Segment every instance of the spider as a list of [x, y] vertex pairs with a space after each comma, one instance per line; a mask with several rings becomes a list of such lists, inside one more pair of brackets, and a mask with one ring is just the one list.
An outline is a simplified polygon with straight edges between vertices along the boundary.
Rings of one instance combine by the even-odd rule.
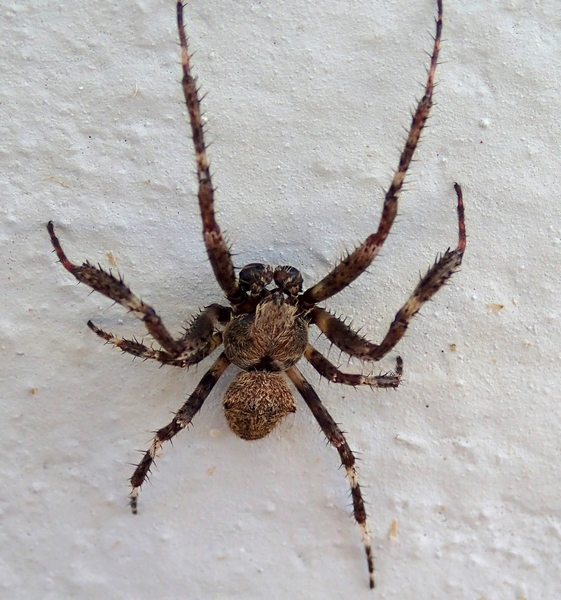
[[395, 370], [376, 376], [342, 372], [308, 342], [308, 329], [313, 324], [333, 344], [346, 354], [364, 361], [379, 361], [391, 351], [404, 335], [410, 321], [424, 303], [437, 292], [460, 266], [466, 245], [463, 201], [461, 187], [455, 183], [459, 229], [458, 247], [443, 253], [422, 278], [409, 298], [397, 313], [381, 343], [374, 344], [355, 332], [342, 319], [317, 305], [343, 290], [363, 273], [377, 256], [391, 229], [397, 213], [399, 195], [421, 133], [430, 112], [442, 30], [442, 0], [437, 0], [436, 31], [424, 93], [415, 111], [398, 167], [385, 197], [378, 227], [364, 242], [342, 260], [322, 280], [303, 291], [303, 277], [295, 267], [252, 263], [244, 266], [236, 276], [231, 251], [215, 219], [214, 194], [206, 151], [198, 90], [192, 74], [183, 18], [183, 2], [177, 1], [177, 18], [183, 75], [182, 85], [192, 133], [198, 177], [198, 198], [203, 224], [203, 237], [210, 264], [229, 305], [210, 304], [196, 316], [179, 339], [171, 335], [154, 309], [135, 295], [121, 278], [87, 262], [79, 266], [69, 261], [55, 233], [52, 220], [47, 226], [54, 250], [63, 266], [78, 280], [123, 306], [141, 320], [159, 348], [114, 336], [88, 321], [89, 328], [108, 343], [134, 356], [184, 368], [197, 364], [222, 346], [222, 351], [170, 423], [158, 430], [131, 477], [130, 508], [136, 514], [139, 491], [146, 479], [162, 445], [189, 425], [224, 372], [232, 363], [239, 371], [224, 394], [223, 406], [229, 427], [240, 439], [251, 440], [263, 438], [288, 414], [296, 410], [294, 396], [287, 382], [287, 377], [308, 406], [331, 445], [338, 451], [350, 485], [354, 517], [359, 526], [366, 555], [370, 587], [374, 588], [374, 567], [365, 506], [355, 467], [355, 458], [342, 432], [297, 366], [299, 359], [304, 358], [328, 381], [353, 386], [365, 385], [374, 388], [398, 388], [404, 364], [397, 356]]

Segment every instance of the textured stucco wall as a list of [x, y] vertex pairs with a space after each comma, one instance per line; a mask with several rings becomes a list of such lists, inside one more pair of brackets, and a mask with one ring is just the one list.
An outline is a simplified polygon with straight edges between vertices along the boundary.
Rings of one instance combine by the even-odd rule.
[[[561, 95], [561, 21], [556, 0], [446, 1], [444, 37], [435, 108], [410, 175], [394, 231], [368, 275], [327, 304], [377, 341], [430, 262], [456, 240], [454, 180], [464, 186], [469, 239], [462, 272], [424, 309], [397, 350], [405, 360], [405, 381], [396, 393], [349, 389], [323, 383], [309, 368], [303, 367], [360, 457], [360, 475], [369, 506], [379, 588], [370, 593], [358, 530], [349, 515], [348, 488], [335, 451], [327, 446], [305, 404], [267, 439], [246, 444], [229, 433], [218, 402], [230, 377], [220, 383], [190, 429], [165, 448], [134, 518], [126, 508], [127, 478], [153, 430], [167, 423], [201, 376], [207, 363], [186, 373], [132, 360], [101, 344], [85, 325], [88, 318], [114, 333], [142, 336], [142, 327], [116, 305], [76, 284], [53, 256], [44, 223], [53, 218], [70, 258], [116, 265], [134, 291], [155, 306], [174, 332], [201, 306], [221, 299], [202, 248], [189, 135], [182, 102], [173, 0], [61, 3], [4, 2], [1, 22], [0, 155], [1, 333], [0, 398], [0, 589], [4, 598], [83, 599], [215, 598], [551, 599], [560, 598], [561, 521], [559, 440], [561, 427], [560, 338], [561, 210], [558, 197]], [[308, 284], [321, 277], [344, 251], [364, 238], [376, 226], [384, 190], [393, 174], [415, 97], [421, 96], [436, 7], [434, 1], [296, 0], [248, 2], [191, 0], [186, 10], [194, 68], [204, 92], [219, 219], [235, 246], [238, 265], [257, 260], [300, 267]], [[395, 352], [380, 368], [392, 368]], [[397, 538], [388, 535], [397, 520]]]

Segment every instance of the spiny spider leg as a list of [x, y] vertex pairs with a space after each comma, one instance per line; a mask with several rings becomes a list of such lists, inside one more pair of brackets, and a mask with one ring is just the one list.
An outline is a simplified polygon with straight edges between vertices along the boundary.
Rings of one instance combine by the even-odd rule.
[[92, 321], [88, 321], [86, 325], [100, 337], [109, 343], [125, 352], [144, 359], [152, 359], [164, 364], [173, 366], [186, 367], [199, 363], [216, 349], [222, 342], [222, 335], [219, 331], [213, 334], [207, 346], [185, 358], [175, 358], [167, 352], [154, 349], [136, 341], [122, 338], [118, 338], [94, 325]]
[[411, 320], [418, 312], [423, 304], [431, 298], [450, 278], [458, 269], [461, 264], [466, 245], [466, 234], [465, 230], [463, 198], [460, 185], [455, 184], [455, 188], [458, 198], [459, 236], [459, 240], [457, 248], [453, 250], [448, 249], [434, 264], [421, 279], [409, 298], [397, 313], [386, 335], [379, 346], [372, 350], [366, 358], [374, 361], [379, 360], [395, 347], [405, 333]]
[[210, 305], [204, 309], [196, 316], [192, 320], [190, 325], [186, 330], [184, 335], [181, 339], [184, 345], [185, 353], [189, 354], [198, 352], [204, 349], [210, 341], [216, 330], [217, 324], [225, 325], [231, 320], [232, 311], [229, 307], [225, 307], [215, 303]]
[[435, 263], [421, 279], [410, 297], [397, 313], [382, 342], [378, 345], [372, 343], [353, 331], [348, 325], [322, 308], [316, 307], [310, 311], [311, 320], [333, 344], [348, 354], [363, 360], [378, 361], [394, 348], [404, 335], [410, 321], [420, 309], [423, 303], [429, 300], [450, 278], [461, 264], [466, 245], [466, 236], [463, 199], [461, 187], [456, 183], [454, 187], [457, 195], [458, 231], [458, 244], [455, 250], [448, 249]]
[[218, 323], [225, 325], [230, 319], [231, 309], [217, 304], [213, 304], [203, 310], [200, 314], [193, 318], [191, 325], [186, 330], [182, 338], [183, 350], [180, 355], [175, 356], [163, 351], [156, 350], [134, 340], [118, 338], [94, 325], [92, 321], [88, 321], [87, 325], [99, 336], [111, 344], [119, 348], [123, 351], [145, 359], [151, 359], [174, 366], [186, 367], [196, 364], [214, 351], [222, 342], [222, 334], [214, 329]]
[[164, 442], [170, 440], [182, 430], [190, 424], [193, 418], [200, 409], [213, 388], [230, 363], [230, 362], [223, 352], [209, 370], [204, 375], [193, 392], [169, 424], [157, 431], [150, 447], [136, 468], [131, 478], [130, 506], [133, 513], [137, 514], [137, 500], [140, 489], [148, 474], [160, 448]]
[[368, 530], [366, 510], [358, 480], [355, 464], [355, 458], [342, 432], [323, 404], [315, 391], [296, 367], [292, 367], [285, 372], [304, 399], [331, 445], [335, 447], [339, 454], [350, 484], [353, 503], [353, 513], [360, 529], [365, 550], [369, 572], [370, 588], [374, 588], [374, 569], [371, 544]]
[[367, 269], [379, 252], [386, 239], [393, 224], [398, 209], [398, 197], [422, 131], [428, 118], [431, 107], [435, 75], [440, 47], [442, 24], [442, 0], [437, 0], [438, 12], [436, 20], [436, 32], [424, 95], [421, 99], [414, 114], [404, 149], [401, 154], [399, 164], [390, 186], [385, 196], [382, 214], [377, 231], [369, 236], [364, 242], [336, 266], [329, 274], [303, 294], [300, 299], [300, 304], [303, 308], [308, 309], [343, 290]]
[[316, 370], [322, 376], [332, 382], [354, 386], [363, 385], [367, 385], [374, 388], [398, 388], [403, 370], [403, 362], [400, 356], [396, 358], [396, 371], [377, 376], [368, 376], [360, 374], [351, 374], [342, 372], [336, 367], [309, 343], [303, 355]]
[[222, 235], [215, 218], [214, 205], [214, 190], [211, 180], [210, 169], [205, 146], [203, 126], [201, 119], [200, 103], [195, 81], [190, 70], [190, 60], [183, 20], [183, 7], [182, 0], [177, 1], [177, 19], [181, 50], [181, 57], [183, 72], [182, 86], [189, 115], [196, 157], [198, 184], [198, 197], [203, 225], [203, 237], [209, 259], [216, 279], [229, 301], [235, 306], [242, 304], [246, 298], [246, 294], [240, 288], [235, 275], [230, 250]]
[[148, 331], [157, 342], [171, 355], [178, 356], [183, 351], [184, 347], [180, 341], [176, 341], [166, 329], [161, 319], [152, 307], [146, 304], [132, 293], [122, 280], [85, 261], [80, 267], [70, 262], [66, 256], [54, 231], [53, 221], [49, 221], [47, 226], [53, 246], [61, 263], [76, 279], [128, 309], [137, 317], [143, 321]]
[[345, 321], [332, 314], [326, 309], [316, 306], [310, 311], [309, 316], [311, 323], [315, 324], [327, 338], [333, 344], [342, 351], [354, 357], [357, 357], [363, 360], [367, 357], [369, 352], [375, 350], [377, 346], [352, 329]]

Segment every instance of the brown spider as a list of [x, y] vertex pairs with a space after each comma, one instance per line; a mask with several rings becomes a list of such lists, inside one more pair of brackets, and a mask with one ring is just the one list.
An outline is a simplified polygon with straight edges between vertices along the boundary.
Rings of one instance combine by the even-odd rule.
[[355, 468], [355, 458], [342, 432], [295, 364], [303, 357], [324, 377], [333, 382], [354, 386], [363, 385], [379, 388], [397, 388], [402, 374], [402, 360], [397, 356], [395, 372], [374, 376], [344, 373], [332, 364], [308, 342], [308, 327], [313, 324], [341, 351], [365, 361], [378, 361], [391, 351], [403, 336], [411, 319], [460, 266], [466, 245], [462, 189], [456, 184], [459, 239], [457, 248], [445, 252], [427, 272], [395, 317], [381, 343], [373, 344], [354, 331], [342, 320], [317, 305], [341, 291], [362, 274], [378, 254], [392, 227], [397, 211], [399, 193], [430, 110], [442, 31], [442, 0], [437, 0], [436, 32], [424, 94], [415, 111], [398, 167], [385, 198], [378, 229], [319, 282], [302, 292], [303, 277], [296, 268], [289, 266], [272, 267], [259, 263], [246, 264], [236, 277], [230, 250], [215, 219], [213, 189], [204, 140], [197, 87], [191, 73], [184, 25], [182, 1], [177, 1], [177, 16], [183, 72], [182, 84], [190, 120], [196, 157], [199, 190], [198, 196], [203, 225], [203, 238], [214, 275], [231, 306], [209, 305], [197, 316], [179, 340], [171, 335], [154, 309], [134, 295], [121, 279], [87, 262], [79, 267], [68, 260], [55, 234], [52, 220], [47, 226], [54, 249], [63, 266], [77, 279], [133, 312], [144, 324], [161, 349], [155, 349], [135, 341], [115, 337], [88, 321], [88, 325], [97, 335], [125, 352], [169, 365], [185, 367], [199, 363], [222, 344], [223, 350], [170, 423], [156, 432], [152, 444], [132, 474], [130, 500], [132, 512], [136, 513], [139, 490], [146, 479], [161, 446], [189, 425], [219, 379], [231, 363], [241, 369], [225, 393], [223, 405], [229, 426], [236, 435], [247, 440], [259, 439], [267, 435], [283, 417], [296, 410], [294, 398], [286, 380], [286, 376], [306, 402], [327, 438], [339, 453], [351, 487], [354, 516], [360, 528], [367, 559], [370, 587], [374, 588], [374, 568], [365, 507]]

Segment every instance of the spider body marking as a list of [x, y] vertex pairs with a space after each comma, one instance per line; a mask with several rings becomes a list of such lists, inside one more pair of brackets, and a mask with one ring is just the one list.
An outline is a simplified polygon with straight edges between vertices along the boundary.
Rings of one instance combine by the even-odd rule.
[[89, 321], [88, 326], [102, 339], [129, 354], [173, 366], [186, 367], [199, 363], [223, 346], [222, 351], [169, 424], [158, 430], [131, 478], [130, 504], [133, 514], [137, 512], [139, 489], [146, 479], [161, 446], [189, 425], [230, 363], [242, 369], [225, 392], [223, 404], [229, 427], [241, 438], [251, 440], [265, 437], [282, 418], [296, 409], [294, 398], [287, 384], [287, 377], [305, 401], [330, 443], [338, 452], [350, 485], [354, 516], [360, 528], [367, 561], [370, 587], [374, 588], [374, 566], [365, 507], [355, 467], [355, 458], [342, 432], [296, 364], [303, 357], [328, 381], [352, 386], [365, 385], [375, 388], [396, 388], [400, 383], [403, 361], [397, 356], [395, 370], [376, 376], [342, 372], [308, 342], [308, 327], [315, 326], [342, 352], [366, 362], [378, 361], [388, 354], [401, 339], [415, 314], [449, 279], [461, 264], [466, 245], [463, 199], [460, 186], [456, 184], [458, 224], [458, 243], [455, 249], [444, 252], [429, 269], [393, 320], [380, 344], [372, 343], [318, 304], [338, 293], [359, 277], [377, 256], [391, 229], [397, 213], [399, 194], [432, 105], [432, 97], [442, 29], [442, 0], [437, 0], [436, 32], [424, 93], [413, 115], [407, 139], [391, 184], [386, 192], [378, 228], [319, 282], [303, 291], [302, 276], [296, 268], [289, 266], [272, 267], [259, 263], [252, 263], [242, 268], [236, 276], [230, 250], [215, 219], [214, 194], [206, 151], [198, 94], [191, 70], [183, 19], [183, 4], [177, 0], [177, 18], [183, 74], [182, 84], [192, 132], [198, 180], [198, 198], [203, 226], [203, 238], [214, 275], [230, 305], [211, 304], [195, 317], [181, 338], [172, 336], [154, 309], [136, 296], [121, 279], [87, 262], [78, 266], [68, 259], [50, 221], [47, 226], [54, 249], [61, 263], [76, 279], [123, 306], [141, 320], [159, 348], [115, 336], [102, 330]]

